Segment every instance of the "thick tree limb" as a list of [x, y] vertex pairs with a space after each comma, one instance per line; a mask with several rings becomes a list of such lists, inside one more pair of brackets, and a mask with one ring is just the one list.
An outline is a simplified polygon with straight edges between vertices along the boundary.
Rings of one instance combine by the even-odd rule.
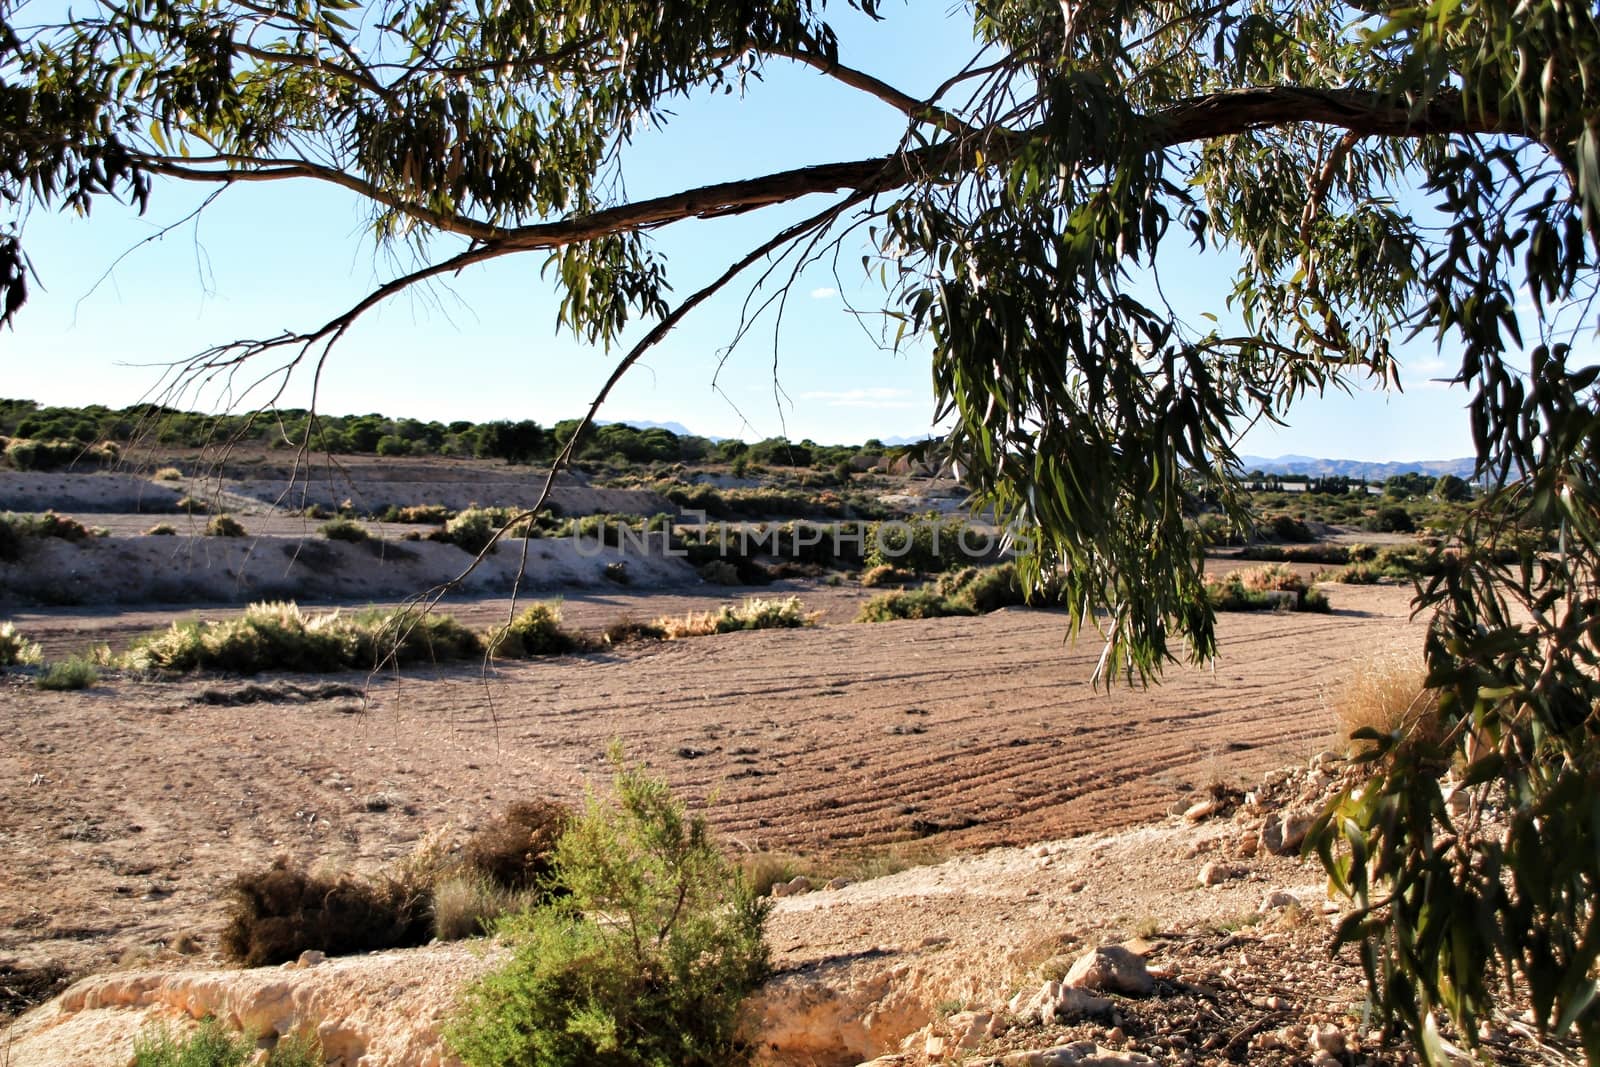
[[[309, 163], [277, 161], [255, 168], [236, 161], [215, 169], [175, 157], [142, 156], [140, 162], [154, 172], [189, 180], [228, 182], [308, 177], [343, 186], [441, 229], [473, 237], [501, 252], [558, 247], [617, 234], [652, 229], [690, 218], [704, 218], [745, 212], [811, 195], [848, 191], [866, 196], [956, 172], [971, 164], [979, 146], [990, 165], [998, 164], [1038, 132], [989, 129], [980, 134], [891, 155], [803, 167], [754, 178], [718, 183], [559, 220], [507, 229], [461, 215], [445, 215], [408, 202], [341, 171]], [[1455, 97], [1441, 97], [1417, 110], [1372, 91], [1265, 86], [1224, 91], [1172, 104], [1145, 116], [1146, 144], [1152, 151], [1278, 126], [1312, 124], [1343, 128], [1357, 135], [1412, 137], [1459, 134], [1533, 135], [1490, 116], [1467, 116]]]

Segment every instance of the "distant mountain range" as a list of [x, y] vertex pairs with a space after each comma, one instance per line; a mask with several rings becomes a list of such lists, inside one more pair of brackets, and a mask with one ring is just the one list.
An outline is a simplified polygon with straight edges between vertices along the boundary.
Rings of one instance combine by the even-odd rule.
[[1381, 480], [1395, 475], [1414, 472], [1435, 476], [1451, 474], [1470, 479], [1476, 462], [1471, 458], [1436, 460], [1379, 462], [1329, 459], [1295, 455], [1287, 455], [1271, 458], [1243, 455], [1238, 459], [1245, 471], [1259, 470], [1266, 473], [1314, 476], [1344, 476], [1369, 480]]

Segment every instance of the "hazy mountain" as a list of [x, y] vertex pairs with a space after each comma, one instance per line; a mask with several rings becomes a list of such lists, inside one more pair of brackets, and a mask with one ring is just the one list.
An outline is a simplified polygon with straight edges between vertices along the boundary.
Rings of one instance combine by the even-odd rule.
[[1238, 459], [1245, 471], [1260, 470], [1267, 473], [1318, 476], [1338, 475], [1369, 480], [1381, 480], [1399, 474], [1415, 472], [1436, 476], [1448, 473], [1470, 479], [1476, 462], [1471, 458], [1436, 460], [1376, 462], [1319, 458], [1296, 455], [1286, 455], [1273, 458], [1243, 455]]

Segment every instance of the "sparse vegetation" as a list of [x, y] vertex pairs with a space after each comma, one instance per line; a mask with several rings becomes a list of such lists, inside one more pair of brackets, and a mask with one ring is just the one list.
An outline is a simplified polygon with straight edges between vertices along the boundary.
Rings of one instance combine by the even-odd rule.
[[364, 526], [348, 518], [335, 518], [319, 526], [319, 532], [325, 539], [357, 544], [369, 541], [372, 535]]
[[1330, 606], [1325, 594], [1313, 588], [1295, 572], [1280, 564], [1270, 564], [1266, 566], [1233, 572], [1219, 579], [1207, 579], [1205, 587], [1207, 598], [1215, 611], [1254, 611], [1273, 610], [1327, 612]]
[[269, 670], [317, 672], [370, 668], [383, 663], [399, 664], [456, 660], [476, 655], [483, 649], [479, 639], [446, 614], [369, 611], [350, 616], [337, 611], [309, 616], [292, 602], [251, 604], [239, 618], [212, 623], [196, 621], [175, 622], [166, 630], [137, 640], [118, 662], [130, 669], [180, 671], [211, 670], [247, 675]]
[[176, 528], [168, 523], [157, 523], [144, 531], [145, 536], [175, 536], [177, 532]]
[[210, 509], [209, 501], [190, 495], [186, 495], [178, 500], [175, 506], [180, 511], [192, 514], [206, 514]]
[[916, 580], [914, 572], [889, 564], [881, 564], [866, 568], [859, 577], [860, 584], [865, 587], [879, 587], [887, 585], [904, 585]]
[[154, 480], [165, 482], [175, 482], [182, 481], [184, 477], [183, 473], [179, 468], [171, 466], [167, 466], [159, 469], [153, 475]]
[[749, 630], [777, 628], [794, 628], [814, 625], [817, 615], [807, 611], [798, 597], [784, 598], [748, 598], [738, 605], [724, 605], [713, 612], [692, 612], [682, 617], [662, 617], [654, 622], [668, 640]]
[[947, 573], [918, 589], [890, 592], [874, 597], [861, 607], [856, 622], [878, 622], [985, 614], [1009, 606], [1046, 606], [1055, 602], [1057, 594], [1053, 588], [1030, 595], [1024, 592], [1014, 564], [1008, 563], [987, 567], [969, 567]]
[[0, 624], [0, 668], [21, 665], [35, 665], [41, 662], [42, 656], [40, 646], [36, 643], [26, 640], [16, 629], [14, 624], [8, 621]]
[[467, 990], [462, 1013], [446, 1033], [452, 1048], [471, 1067], [516, 1063], [537, 1067], [574, 1067], [581, 1064], [722, 1067], [747, 1061], [750, 1050], [739, 1034], [741, 1004], [768, 974], [768, 955], [762, 931], [767, 908], [718, 850], [702, 817], [688, 815], [663, 784], [613, 757], [618, 766], [614, 806], [593, 797], [556, 849], [556, 877], [572, 894], [502, 923], [498, 930], [513, 944], [513, 960]]
[[245, 527], [234, 517], [224, 514], [219, 514], [211, 518], [207, 523], [203, 531], [206, 536], [232, 538], [246, 537]]
[[100, 676], [92, 659], [80, 656], [72, 656], [65, 660], [50, 663], [35, 679], [36, 688], [48, 691], [71, 691], [89, 688], [98, 682]]
[[523, 658], [564, 654], [579, 649], [584, 644], [579, 637], [562, 627], [560, 606], [553, 603], [535, 603], [505, 627], [491, 633], [487, 643], [490, 654], [497, 657]]
[[[214, 1018], [208, 1016], [187, 1036], [178, 1036], [164, 1026], [149, 1027], [135, 1039], [133, 1067], [244, 1067], [256, 1053], [256, 1045], [248, 1036], [230, 1031]], [[324, 1061], [320, 1045], [314, 1035], [292, 1034], [281, 1038], [266, 1054], [261, 1067], [320, 1067]]]

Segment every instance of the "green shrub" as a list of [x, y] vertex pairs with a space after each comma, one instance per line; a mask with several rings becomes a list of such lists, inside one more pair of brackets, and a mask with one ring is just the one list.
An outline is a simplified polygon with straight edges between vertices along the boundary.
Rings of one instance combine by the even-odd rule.
[[183, 472], [178, 468], [169, 466], [161, 468], [154, 473], [153, 477], [155, 481], [171, 482], [182, 481], [184, 477]]
[[190, 495], [186, 495], [178, 500], [175, 505], [178, 510], [192, 514], [206, 514], [209, 510], [209, 504], [206, 500]]
[[577, 636], [562, 627], [560, 606], [553, 603], [536, 603], [527, 608], [519, 617], [498, 631], [492, 631], [487, 640], [490, 655], [517, 658], [564, 654], [578, 649], [582, 643]]
[[[215, 1019], [209, 1016], [201, 1021], [197, 1029], [187, 1036], [177, 1037], [167, 1027], [157, 1026], [148, 1028], [135, 1038], [133, 1067], [238, 1067], [249, 1062], [256, 1051], [255, 1043], [244, 1035], [231, 1032]], [[320, 1042], [312, 1035], [295, 1034], [282, 1037], [267, 1054], [262, 1067], [320, 1067], [324, 1062]]]
[[442, 531], [437, 535], [437, 539], [454, 544], [466, 551], [475, 555], [487, 547], [501, 524], [494, 513], [483, 508], [468, 508], [458, 513], [446, 522]]
[[78, 441], [64, 440], [36, 440], [19, 438], [11, 440], [5, 450], [5, 457], [17, 471], [37, 471], [54, 470], [72, 465], [81, 457], [105, 461], [105, 451], [87, 447]]
[[970, 606], [957, 603], [928, 586], [917, 589], [896, 591], [878, 595], [867, 601], [858, 612], [855, 621], [868, 623], [902, 620], [974, 615], [977, 611]]
[[254, 1044], [243, 1036], [228, 1030], [213, 1018], [207, 1017], [188, 1037], [175, 1037], [169, 1029], [161, 1027], [146, 1030], [135, 1039], [133, 1067], [238, 1067], [245, 1064], [254, 1051]]
[[[1351, 548], [1334, 544], [1280, 545], [1257, 544], [1244, 546], [1237, 554], [1237, 558], [1250, 561], [1332, 564], [1336, 565], [1347, 563], [1352, 559]], [[1351, 546], [1355, 548], [1363, 548], [1366, 546]]]
[[211, 518], [207, 523], [203, 531], [206, 536], [218, 537], [235, 538], [246, 536], [246, 530], [240, 522], [231, 516], [222, 513]]
[[703, 817], [689, 817], [663, 784], [622, 763], [617, 756], [616, 805], [607, 807], [591, 796], [583, 814], [560, 840], [555, 857], [556, 877], [572, 894], [502, 923], [498, 931], [512, 943], [512, 961], [468, 988], [460, 1015], [446, 1030], [447, 1041], [468, 1067], [511, 1064], [544, 1067], [727, 1067], [748, 1061], [751, 1050], [739, 1033], [741, 1005], [769, 974], [768, 951], [762, 934], [767, 908], [715, 845]]
[[95, 685], [100, 678], [93, 662], [85, 657], [73, 656], [65, 660], [52, 663], [35, 679], [36, 688], [49, 691], [71, 691], [84, 689]]
[[606, 564], [603, 572], [606, 579], [620, 585], [630, 585], [632, 580], [625, 561], [613, 561]]
[[1331, 609], [1325, 594], [1311, 588], [1298, 574], [1279, 564], [1269, 564], [1263, 567], [1233, 572], [1220, 579], [1207, 579], [1205, 587], [1206, 595], [1215, 611], [1245, 611], [1288, 610], [1326, 613]]
[[1381, 506], [1375, 514], [1368, 519], [1365, 525], [1367, 529], [1376, 532], [1407, 533], [1415, 532], [1416, 526], [1415, 521], [1407, 509], [1399, 505]]
[[860, 585], [867, 587], [880, 587], [886, 585], [902, 585], [915, 580], [915, 574], [911, 571], [888, 564], [880, 564], [864, 570], [860, 577]]
[[137, 640], [117, 662], [130, 669], [179, 671], [212, 670], [248, 675], [267, 670], [321, 672], [469, 658], [483, 649], [477, 636], [446, 614], [373, 610], [346, 617], [338, 612], [307, 616], [293, 602], [251, 604], [239, 618], [210, 623], [195, 621], [174, 622], [168, 629]]
[[447, 523], [451, 517], [451, 510], [442, 505], [415, 505], [391, 509], [391, 514], [385, 514], [386, 521], [407, 524], [422, 524], [435, 525]]
[[1269, 519], [1268, 528], [1271, 535], [1282, 541], [1297, 543], [1310, 543], [1315, 537], [1307, 524], [1297, 517], [1286, 514], [1278, 514]]
[[714, 559], [698, 568], [698, 573], [701, 578], [713, 584], [726, 585], [737, 585], [742, 584], [738, 567], [724, 560]]
[[36, 643], [27, 641], [16, 629], [12, 622], [0, 623], [0, 667], [38, 664], [42, 658], [40, 646]]
[[325, 523], [319, 527], [319, 532], [325, 539], [353, 543], [363, 543], [371, 540], [371, 535], [367, 529], [355, 521], [344, 518], [336, 518]]
[[144, 531], [145, 535], [150, 536], [175, 536], [177, 532], [173, 525], [166, 523], [158, 523]]

